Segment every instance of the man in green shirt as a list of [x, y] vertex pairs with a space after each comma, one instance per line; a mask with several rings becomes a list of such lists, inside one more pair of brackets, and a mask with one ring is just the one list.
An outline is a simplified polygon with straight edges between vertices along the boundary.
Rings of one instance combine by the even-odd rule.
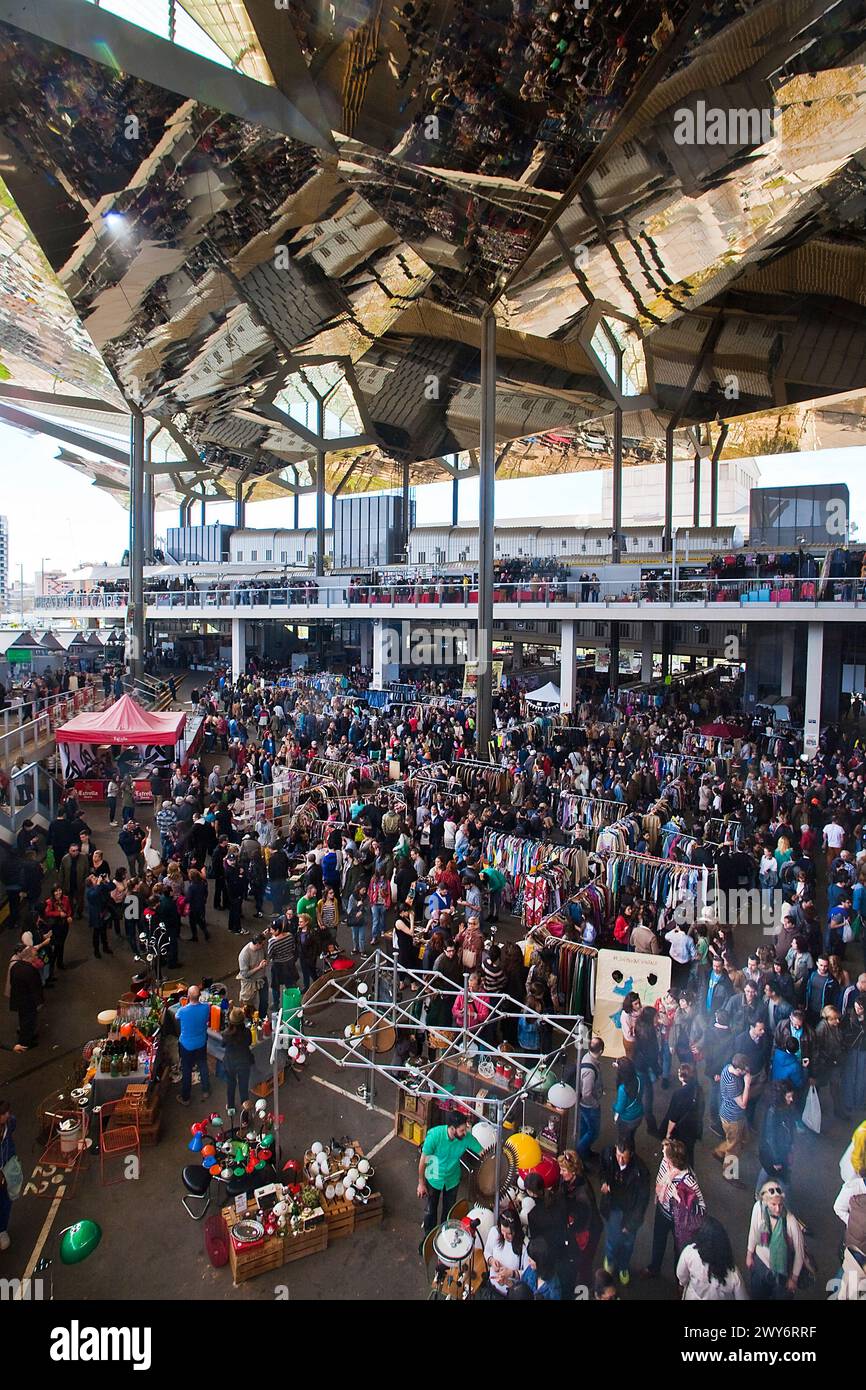
[[317, 910], [318, 904], [317, 891], [314, 885], [309, 885], [306, 889], [304, 895], [297, 901], [296, 912], [298, 917], [305, 913], [309, 915], [311, 922], [315, 923], [317, 918]]
[[446, 1219], [449, 1211], [457, 1199], [461, 1176], [460, 1161], [464, 1152], [481, 1153], [481, 1147], [471, 1134], [469, 1120], [460, 1118], [446, 1125], [435, 1126], [429, 1130], [422, 1147], [419, 1163], [418, 1197], [425, 1200], [423, 1227], [425, 1236], [439, 1224], [438, 1209], [441, 1197], [442, 1205], [441, 1221]]
[[486, 919], [488, 923], [497, 923], [499, 918], [501, 895], [506, 882], [505, 876], [499, 870], [492, 866], [487, 866], [481, 870], [480, 876], [488, 890], [488, 915]]

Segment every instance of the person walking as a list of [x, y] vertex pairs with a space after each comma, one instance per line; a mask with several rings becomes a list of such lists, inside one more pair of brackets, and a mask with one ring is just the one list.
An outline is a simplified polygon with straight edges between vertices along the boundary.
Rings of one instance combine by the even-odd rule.
[[176, 1016], [179, 1029], [179, 1049], [181, 1068], [181, 1091], [177, 1101], [186, 1107], [190, 1102], [193, 1068], [198, 1066], [202, 1100], [210, 1097], [210, 1084], [207, 1057], [207, 1034], [210, 1011], [210, 1006], [200, 1002], [200, 989], [196, 986], [190, 986], [187, 992], [187, 1003], [179, 1009]]
[[776, 1179], [767, 1179], [753, 1207], [747, 1246], [746, 1266], [749, 1276], [751, 1297], [755, 1300], [785, 1301], [793, 1299], [805, 1261], [805, 1249], [802, 1228], [799, 1221], [787, 1208], [784, 1190]]
[[720, 1222], [711, 1217], [705, 1217], [692, 1242], [685, 1246], [677, 1262], [676, 1276], [682, 1290], [683, 1301], [746, 1301], [748, 1296], [743, 1280], [736, 1266], [730, 1241], [725, 1229]]
[[23, 1175], [17, 1155], [14, 1137], [17, 1122], [10, 1104], [7, 1100], [0, 1099], [0, 1253], [8, 1249], [11, 1243], [8, 1231], [13, 1201], [19, 1196], [23, 1181]]
[[695, 1144], [701, 1138], [703, 1130], [704, 1098], [694, 1067], [691, 1063], [684, 1062], [679, 1066], [677, 1074], [678, 1085], [671, 1095], [667, 1112], [660, 1126], [660, 1133], [667, 1139], [675, 1139], [684, 1145], [689, 1166], [693, 1165]]
[[297, 956], [297, 943], [284, 915], [272, 921], [271, 935], [267, 943], [267, 951], [270, 969], [272, 1007], [275, 1012], [280, 1008], [282, 987], [293, 988], [298, 985]]
[[751, 1077], [748, 1067], [748, 1060], [742, 1053], [737, 1053], [722, 1071], [720, 1079], [720, 1095], [719, 1116], [724, 1134], [723, 1140], [713, 1151], [714, 1156], [722, 1163], [729, 1157], [738, 1158], [745, 1144], [747, 1136], [746, 1112], [749, 1104]]
[[618, 1131], [616, 1143], [603, 1149], [600, 1165], [601, 1214], [606, 1225], [604, 1268], [608, 1274], [616, 1273], [623, 1287], [630, 1282], [630, 1262], [637, 1236], [644, 1219], [651, 1192], [651, 1181], [647, 1166], [635, 1155], [632, 1131]]
[[467, 1150], [476, 1154], [481, 1153], [481, 1147], [472, 1135], [468, 1120], [459, 1116], [447, 1124], [434, 1126], [429, 1130], [422, 1146], [419, 1160], [417, 1194], [424, 1202], [423, 1228], [425, 1237], [439, 1225], [439, 1209], [443, 1222], [457, 1199], [461, 1175], [460, 1161]]
[[255, 1005], [260, 1016], [264, 1015], [267, 1009], [268, 989], [268, 972], [269, 966], [266, 947], [267, 938], [265, 932], [261, 932], [243, 946], [238, 956], [239, 1003], [243, 1006]]
[[669, 1237], [673, 1237], [675, 1262], [685, 1245], [693, 1239], [705, 1215], [706, 1204], [699, 1185], [690, 1165], [685, 1145], [676, 1139], [665, 1139], [662, 1143], [662, 1157], [656, 1180], [655, 1191], [656, 1198], [650, 1263], [643, 1273], [646, 1278], [657, 1278], [660, 1274]]
[[576, 1151], [583, 1161], [599, 1157], [592, 1147], [601, 1130], [601, 1102], [604, 1091], [600, 1068], [600, 1063], [604, 1048], [604, 1041], [595, 1035], [591, 1040], [588, 1051], [581, 1061], [579, 1077], [579, 1137]]
[[24, 939], [11, 958], [7, 974], [6, 989], [10, 1010], [18, 1014], [18, 1037], [13, 1049], [16, 1053], [25, 1053], [36, 1045], [38, 1036], [37, 1023], [38, 1011], [43, 1002], [42, 974], [44, 962], [33, 944], [29, 933], [25, 933]]
[[230, 1115], [237, 1113], [236, 1100], [243, 1107], [249, 1097], [251, 1072], [253, 1067], [253, 1056], [250, 1043], [251, 1035], [243, 1008], [234, 1008], [229, 1011], [226, 1029], [223, 1036], [225, 1048], [223, 1063], [226, 1079], [227, 1110]]
[[617, 1060], [615, 1065], [617, 1082], [617, 1089], [613, 1105], [613, 1119], [618, 1128], [618, 1132], [627, 1133], [632, 1139], [644, 1116], [643, 1085], [641, 1078], [634, 1065], [626, 1056]]

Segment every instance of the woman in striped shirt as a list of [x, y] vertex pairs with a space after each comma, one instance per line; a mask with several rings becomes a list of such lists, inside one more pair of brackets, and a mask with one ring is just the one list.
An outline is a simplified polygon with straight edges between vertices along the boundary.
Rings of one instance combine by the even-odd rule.
[[696, 1178], [689, 1165], [686, 1147], [680, 1140], [666, 1139], [662, 1145], [662, 1158], [656, 1181], [656, 1203], [650, 1264], [644, 1272], [645, 1277], [658, 1278], [666, 1251], [669, 1236], [673, 1235], [675, 1261], [679, 1256], [681, 1249], [692, 1240], [706, 1212], [706, 1203]]

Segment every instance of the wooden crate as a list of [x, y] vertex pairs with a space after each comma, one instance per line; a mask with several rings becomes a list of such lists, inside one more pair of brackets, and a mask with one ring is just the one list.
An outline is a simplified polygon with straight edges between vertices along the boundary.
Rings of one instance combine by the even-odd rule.
[[[266, 1238], [263, 1244], [256, 1246], [249, 1250], [236, 1250], [230, 1235], [231, 1228], [240, 1218], [231, 1206], [223, 1209], [223, 1217], [229, 1232], [228, 1241], [229, 1263], [234, 1283], [238, 1285], [263, 1273], [280, 1268], [283, 1263], [283, 1239], [278, 1236]], [[248, 1211], [252, 1210], [249, 1204]]]
[[328, 1246], [330, 1233], [326, 1219], [309, 1224], [298, 1235], [287, 1234], [282, 1242], [283, 1248], [282, 1263], [287, 1264], [325, 1250]]
[[355, 1222], [355, 1204], [341, 1199], [335, 1199], [329, 1200], [323, 1197], [320, 1202], [325, 1212], [325, 1223], [327, 1225], [330, 1241], [352, 1235]]
[[384, 1213], [384, 1206], [382, 1194], [378, 1193], [372, 1196], [366, 1204], [354, 1204], [354, 1229], [355, 1233], [363, 1229], [381, 1224]]
[[423, 1144], [426, 1134], [426, 1126], [420, 1123], [416, 1112], [408, 1113], [400, 1109], [396, 1112], [395, 1123], [395, 1135], [416, 1146]]

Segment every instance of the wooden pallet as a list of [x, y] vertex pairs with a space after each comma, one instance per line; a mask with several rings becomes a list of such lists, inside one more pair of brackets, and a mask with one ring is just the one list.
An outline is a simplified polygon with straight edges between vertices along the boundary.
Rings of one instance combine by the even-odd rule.
[[287, 1264], [325, 1250], [328, 1246], [330, 1234], [327, 1222], [322, 1219], [309, 1225], [296, 1235], [288, 1234], [282, 1242], [284, 1249], [282, 1263]]
[[366, 1204], [359, 1203], [354, 1205], [354, 1233], [369, 1227], [381, 1225], [384, 1214], [384, 1204], [382, 1195], [379, 1193], [372, 1195]]
[[236, 1250], [230, 1234], [231, 1228], [241, 1219], [232, 1207], [225, 1207], [223, 1211], [223, 1217], [229, 1232], [228, 1238], [229, 1262], [234, 1283], [238, 1285], [263, 1273], [277, 1269], [283, 1264], [283, 1237], [275, 1236], [266, 1238], [264, 1243], [247, 1250]]

